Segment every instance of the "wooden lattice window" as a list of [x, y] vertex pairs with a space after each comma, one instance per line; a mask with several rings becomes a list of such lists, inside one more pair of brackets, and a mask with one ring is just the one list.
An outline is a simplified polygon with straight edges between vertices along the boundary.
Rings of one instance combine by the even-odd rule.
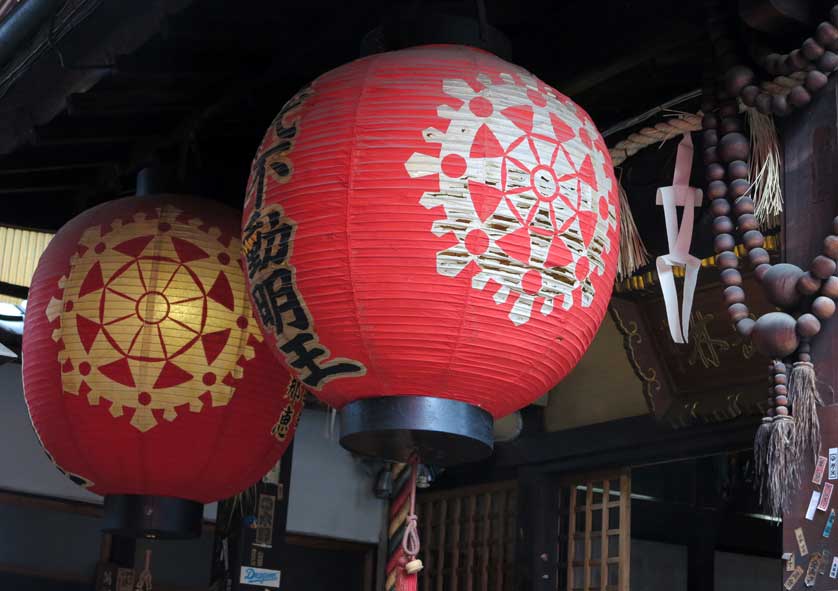
[[562, 591], [629, 591], [630, 539], [630, 476], [628, 470], [614, 473], [572, 477], [562, 480], [559, 492], [558, 589]]
[[515, 482], [504, 482], [445, 491], [422, 493], [417, 496], [417, 512], [422, 540], [420, 556], [425, 567], [419, 576], [419, 590], [427, 591], [512, 591], [514, 574], [517, 491]]

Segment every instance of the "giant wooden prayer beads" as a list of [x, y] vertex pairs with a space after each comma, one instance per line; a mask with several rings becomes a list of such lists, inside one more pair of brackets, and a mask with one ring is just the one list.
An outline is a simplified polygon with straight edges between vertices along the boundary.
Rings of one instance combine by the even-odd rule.
[[799, 267], [786, 263], [780, 263], [770, 267], [763, 277], [762, 282], [763, 288], [769, 301], [778, 307], [783, 308], [790, 308], [796, 306], [800, 299], [800, 295], [796, 288], [799, 277], [804, 273]]
[[751, 334], [751, 339], [754, 346], [760, 353], [770, 358], [783, 358], [794, 353], [799, 344], [799, 338], [795, 330], [796, 322], [794, 318], [785, 312], [769, 312], [757, 319]]

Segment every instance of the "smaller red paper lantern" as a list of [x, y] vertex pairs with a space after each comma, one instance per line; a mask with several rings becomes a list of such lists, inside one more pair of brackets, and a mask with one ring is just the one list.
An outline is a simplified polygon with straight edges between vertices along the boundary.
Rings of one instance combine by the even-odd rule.
[[275, 464], [292, 439], [301, 408], [303, 391], [271, 354], [252, 315], [239, 256], [237, 213], [225, 207], [196, 198], [163, 195], [124, 198], [95, 207], [70, 221], [56, 235], [41, 258], [31, 285], [24, 330], [23, 353], [24, 391], [34, 429], [51, 460], [76, 483], [106, 497], [106, 528], [159, 537], [199, 535], [203, 504], [230, 497], [258, 480]]
[[475, 48], [448, 45], [418, 47], [370, 56], [329, 71], [304, 88], [284, 106], [266, 134], [253, 162], [243, 215], [244, 256], [257, 317], [281, 359], [326, 403], [341, 410], [341, 443], [354, 451], [404, 461], [417, 450], [428, 463], [446, 464], [481, 458], [492, 450], [492, 417], [504, 416], [542, 396], [575, 366], [593, 339], [607, 308], [616, 271], [619, 239], [619, 205], [617, 185], [607, 147], [590, 117], [575, 103], [522, 68]]

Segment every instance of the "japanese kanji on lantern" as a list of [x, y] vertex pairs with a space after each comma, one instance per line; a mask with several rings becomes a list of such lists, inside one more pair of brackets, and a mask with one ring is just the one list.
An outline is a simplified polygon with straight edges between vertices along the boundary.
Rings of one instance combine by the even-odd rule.
[[594, 337], [608, 305], [618, 257], [619, 223], [617, 186], [606, 146], [590, 117], [576, 104], [523, 69], [475, 48], [439, 45], [374, 55], [345, 65], [319, 77], [286, 103], [268, 130], [254, 159], [244, 207], [244, 260], [257, 318], [277, 354], [319, 398], [341, 411], [341, 443], [353, 451], [405, 461], [414, 450], [426, 463], [449, 464], [486, 456], [492, 446], [492, 420], [538, 399], [574, 367]]
[[263, 476], [276, 462], [291, 441], [301, 409], [303, 390], [271, 353], [253, 317], [239, 256], [241, 246], [236, 212], [197, 198], [164, 195], [131, 197], [106, 203], [77, 216], [58, 232], [42, 256], [32, 282], [25, 323], [23, 347], [24, 392], [35, 431], [48, 456], [73, 482], [105, 496], [106, 529], [153, 537], [183, 537], [200, 534], [203, 504], [233, 496]]

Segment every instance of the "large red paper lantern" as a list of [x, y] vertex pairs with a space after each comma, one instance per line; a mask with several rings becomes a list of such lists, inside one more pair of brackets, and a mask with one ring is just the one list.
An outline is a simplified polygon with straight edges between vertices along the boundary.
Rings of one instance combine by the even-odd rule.
[[253, 161], [243, 220], [245, 261], [258, 320], [281, 357], [323, 401], [342, 410], [342, 442], [352, 450], [403, 459], [417, 449], [428, 462], [444, 463], [483, 456], [491, 445], [491, 418], [506, 415], [543, 395], [574, 367], [594, 337], [608, 305], [618, 257], [619, 212], [617, 186], [606, 145], [589, 116], [573, 102], [526, 71], [481, 50], [457, 46], [428, 46], [375, 55], [352, 62], [321, 76], [289, 101], [271, 125]]
[[42, 256], [31, 285], [24, 330], [23, 353], [24, 391], [34, 429], [52, 461], [78, 484], [105, 496], [107, 528], [159, 536], [200, 534], [202, 504], [230, 497], [257, 481], [273, 466], [291, 441], [301, 407], [302, 390], [270, 352], [253, 317], [239, 256], [241, 246], [236, 212], [211, 202], [180, 196], [140, 196], [111, 201], [77, 216], [58, 232]]

